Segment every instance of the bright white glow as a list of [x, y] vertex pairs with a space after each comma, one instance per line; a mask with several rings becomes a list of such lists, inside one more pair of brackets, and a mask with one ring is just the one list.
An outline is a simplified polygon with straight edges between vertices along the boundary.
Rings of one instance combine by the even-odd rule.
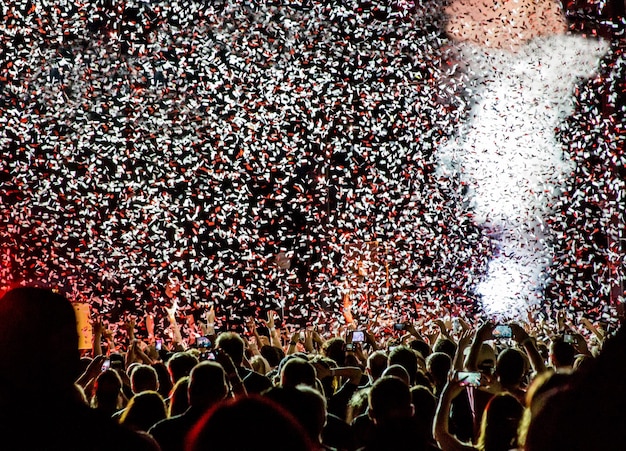
[[579, 77], [590, 77], [607, 47], [604, 43], [573, 36], [556, 35], [533, 39], [514, 53], [496, 49], [478, 48], [470, 44], [465, 45], [463, 57], [478, 77], [472, 89], [472, 96], [475, 100], [469, 120], [456, 139], [441, 149], [439, 170], [445, 176], [457, 174], [467, 184], [470, 207], [474, 210], [476, 224], [483, 226], [497, 250], [495, 259], [490, 262], [487, 276], [478, 286], [485, 312], [496, 317], [516, 318], [524, 314], [529, 305], [540, 301], [545, 280], [545, 268], [552, 262], [553, 250], [546, 240], [544, 218], [551, 213], [551, 206], [573, 170], [571, 161], [565, 156], [553, 132], [572, 111], [574, 86]]

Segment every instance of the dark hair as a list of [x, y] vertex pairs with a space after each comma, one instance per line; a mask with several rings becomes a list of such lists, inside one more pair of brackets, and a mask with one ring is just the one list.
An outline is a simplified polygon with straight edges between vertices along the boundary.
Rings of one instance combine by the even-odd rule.
[[198, 360], [195, 356], [190, 353], [186, 352], [177, 352], [168, 360], [167, 365], [169, 371], [171, 376], [172, 382], [175, 383], [181, 378], [189, 375], [193, 367], [198, 364]]
[[283, 365], [281, 373], [281, 385], [285, 387], [295, 387], [300, 384], [304, 384], [314, 388], [316, 384], [316, 371], [314, 366], [306, 360], [301, 358], [294, 358], [289, 360]]
[[178, 415], [184, 413], [188, 409], [189, 405], [188, 391], [189, 381], [189, 376], [184, 376], [178, 380], [171, 390], [169, 408], [169, 415], [170, 417]]
[[434, 381], [437, 386], [443, 386], [447, 380], [449, 371], [450, 371], [452, 364], [452, 360], [448, 354], [441, 352], [433, 352], [427, 359], [427, 368]]
[[265, 391], [263, 395], [282, 406], [294, 416], [307, 432], [312, 441], [318, 442], [326, 421], [326, 399], [316, 390], [308, 386], [299, 386], [297, 387], [273, 387]]
[[225, 371], [220, 364], [210, 361], [204, 361], [195, 366], [191, 371], [188, 388], [188, 396], [190, 405], [205, 407], [211, 406], [225, 398], [228, 393]]
[[340, 337], [336, 337], [328, 340], [324, 343], [322, 348], [325, 356], [335, 361], [340, 367], [345, 365], [346, 351], [346, 344], [344, 340]]
[[131, 385], [134, 393], [138, 393], [144, 391], [154, 391], [158, 390], [159, 383], [158, 382], [158, 376], [156, 370], [152, 366], [141, 364], [134, 368], [131, 374]]
[[415, 351], [405, 346], [397, 346], [390, 351], [389, 355], [388, 364], [389, 366], [397, 364], [405, 368], [409, 375], [411, 386], [414, 382], [418, 368], [418, 358]]
[[[212, 409], [199, 420], [188, 435], [188, 451], [202, 451], [209, 448], [213, 451], [310, 451], [316, 448], [307, 433], [294, 417], [278, 404], [266, 398], [256, 395], [252, 395], [247, 397], [228, 400], [219, 404]], [[269, 431], [280, 431], [280, 436], [278, 440], [269, 440], [265, 438]]]
[[231, 358], [235, 366], [239, 366], [242, 364], [244, 355], [245, 343], [241, 336], [235, 332], [224, 332], [219, 335], [216, 341], [216, 347], [221, 349], [227, 353]]
[[263, 345], [260, 350], [261, 355], [268, 361], [269, 365], [273, 368], [277, 367], [282, 359], [285, 357], [285, 351], [281, 348], [269, 345]]
[[409, 342], [409, 344], [410, 348], [418, 352], [424, 359], [428, 357], [432, 352], [430, 345], [424, 341], [420, 339], [415, 339]]
[[507, 386], [515, 385], [520, 383], [525, 372], [526, 366], [526, 361], [524, 355], [519, 350], [512, 348], [507, 348], [498, 355], [496, 366], [496, 372], [502, 385]]
[[173, 387], [173, 383], [169, 372], [166, 365], [162, 362], [156, 362], [151, 365], [155, 370], [157, 374], [159, 385], [158, 391], [164, 399], [168, 397], [170, 392]]
[[377, 424], [385, 424], [401, 418], [407, 418], [412, 416], [412, 411], [411, 396], [409, 386], [400, 379], [392, 376], [390, 377], [385, 376], [377, 380], [372, 386], [369, 393], [369, 400], [370, 416], [375, 420]]
[[442, 352], [448, 355], [452, 359], [454, 359], [456, 353], [457, 345], [451, 339], [440, 337], [436, 342], [433, 348], [433, 352]]
[[565, 342], [563, 337], [559, 336], [552, 341], [551, 348], [551, 352], [554, 362], [557, 367], [561, 367], [566, 366], [572, 367], [574, 364], [576, 355], [576, 351], [574, 347], [569, 343]]
[[512, 395], [508, 393], [502, 393], [493, 396], [487, 405], [483, 414], [481, 426], [481, 432], [478, 441], [478, 448], [484, 451], [506, 451], [517, 447], [517, 433], [519, 424], [523, 414], [524, 409], [520, 402]]
[[145, 391], [135, 395], [129, 402], [124, 412], [120, 418], [120, 423], [135, 429], [147, 432], [151, 427], [159, 421], [165, 419], [167, 416], [165, 403], [161, 395], [154, 391]]
[[388, 366], [388, 356], [384, 351], [378, 350], [369, 355], [367, 362], [367, 366], [369, 370], [371, 377], [375, 380], [381, 377], [383, 373]]
[[[25, 395], [39, 396], [34, 391], [49, 391], [55, 393], [61, 390], [73, 390], [73, 384], [79, 375], [80, 356], [78, 348], [78, 336], [75, 313], [71, 303], [63, 296], [44, 288], [23, 287], [13, 289], [4, 294], [0, 300], [0, 373], [3, 377], [3, 384], [10, 384], [6, 389], [20, 391], [26, 390]], [[36, 357], [30, 354], [37, 349]], [[41, 377], [46, 374], [44, 385]]]

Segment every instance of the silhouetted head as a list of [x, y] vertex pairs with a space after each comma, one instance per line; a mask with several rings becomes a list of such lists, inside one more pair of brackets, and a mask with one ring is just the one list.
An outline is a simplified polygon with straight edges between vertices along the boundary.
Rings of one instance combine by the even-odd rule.
[[520, 384], [528, 366], [526, 358], [519, 350], [512, 348], [507, 348], [499, 354], [496, 366], [496, 372], [502, 385], [506, 387], [510, 387]]
[[400, 379], [394, 376], [383, 376], [372, 385], [369, 394], [369, 416], [376, 424], [381, 425], [391, 424], [397, 420], [412, 418], [414, 411], [410, 390], [408, 385]]
[[73, 384], [79, 375], [80, 360], [75, 312], [70, 302], [63, 296], [47, 289], [27, 287], [21, 287], [7, 292], [0, 300], [0, 382], [5, 390], [19, 392], [37, 397], [73, 390]]
[[239, 366], [242, 364], [244, 355], [245, 343], [241, 336], [235, 332], [224, 332], [218, 336], [216, 343], [216, 347], [226, 352], [232, 360], [235, 366]]
[[[270, 400], [257, 395], [229, 400], [217, 405], [198, 421], [188, 436], [188, 451], [212, 450], [210, 451], [245, 451], [249, 450], [264, 451], [307, 451], [315, 449], [314, 445], [305, 430], [291, 414], [274, 402]], [[279, 434], [273, 440], [269, 438], [276, 430]]]
[[343, 339], [339, 337], [335, 337], [328, 340], [323, 344], [323, 351], [325, 356], [335, 361], [338, 366], [344, 366], [346, 357], [346, 343]]
[[388, 358], [387, 354], [383, 351], [374, 351], [368, 358], [367, 361], [367, 371], [372, 381], [374, 381], [380, 378], [388, 365]]
[[188, 352], [177, 352], [167, 361], [167, 367], [171, 377], [172, 383], [176, 383], [181, 378], [189, 375], [193, 367], [198, 364], [198, 360], [195, 356]]
[[159, 393], [155, 391], [144, 391], [132, 397], [120, 419], [120, 423], [130, 428], [147, 432], [153, 425], [167, 417], [165, 402]]
[[316, 387], [316, 371], [314, 366], [306, 360], [301, 358], [293, 358], [286, 362], [282, 368], [281, 373], [281, 386], [286, 387], [295, 387], [302, 384], [312, 387]]
[[410, 378], [410, 386], [414, 383], [416, 373], [418, 369], [418, 358], [415, 351], [405, 346], [398, 346], [390, 350], [388, 362], [389, 366], [396, 364], [400, 365], [406, 369]]
[[188, 397], [190, 405], [196, 407], [210, 407], [225, 398], [228, 394], [228, 386], [226, 380], [226, 375], [222, 366], [215, 362], [209, 361], [199, 363], [191, 372], [188, 388]]
[[523, 414], [524, 408], [514, 395], [506, 393], [502, 393], [494, 396], [488, 403], [485, 409], [482, 419], [480, 436], [478, 441], [479, 449], [486, 451], [495, 451], [512, 449], [517, 447], [517, 437], [518, 427]]

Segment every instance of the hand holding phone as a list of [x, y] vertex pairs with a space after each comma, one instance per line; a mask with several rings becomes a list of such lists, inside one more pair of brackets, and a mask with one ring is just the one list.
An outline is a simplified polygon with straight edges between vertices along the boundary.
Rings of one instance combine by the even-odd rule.
[[499, 325], [494, 328], [494, 329], [492, 334], [494, 339], [505, 338], [511, 338], [512, 336], [512, 330], [510, 326], [508, 325]]
[[460, 371], [455, 374], [455, 378], [460, 386], [480, 387], [481, 383], [482, 374], [479, 372], [474, 372]]
[[350, 340], [354, 343], [363, 342], [365, 341], [365, 332], [361, 330], [356, 330], [352, 332], [352, 340]]

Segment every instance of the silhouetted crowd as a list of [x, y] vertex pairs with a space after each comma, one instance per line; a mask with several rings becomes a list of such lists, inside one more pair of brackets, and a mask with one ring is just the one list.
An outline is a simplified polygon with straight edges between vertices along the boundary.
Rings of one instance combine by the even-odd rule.
[[0, 300], [0, 450], [20, 450], [362, 450], [624, 450], [626, 423], [625, 357], [626, 339], [623, 327], [612, 333], [586, 319], [572, 325], [561, 314], [554, 325], [533, 321], [497, 325], [489, 321], [474, 325], [460, 319], [428, 319], [418, 324], [399, 322], [385, 329], [369, 324], [360, 329], [349, 323], [343, 330], [314, 327], [290, 329], [279, 327], [273, 311], [265, 318], [249, 318], [244, 333], [216, 330], [213, 308], [207, 312], [206, 323], [195, 325], [197, 332], [183, 337], [173, 317], [171, 334], [158, 334], [148, 325], [148, 337], [136, 338], [134, 321], [126, 324], [124, 342], [117, 342], [101, 323], [93, 323], [93, 349], [79, 351], [76, 316], [72, 305], [65, 297], [48, 289], [24, 287], [10, 290]]

